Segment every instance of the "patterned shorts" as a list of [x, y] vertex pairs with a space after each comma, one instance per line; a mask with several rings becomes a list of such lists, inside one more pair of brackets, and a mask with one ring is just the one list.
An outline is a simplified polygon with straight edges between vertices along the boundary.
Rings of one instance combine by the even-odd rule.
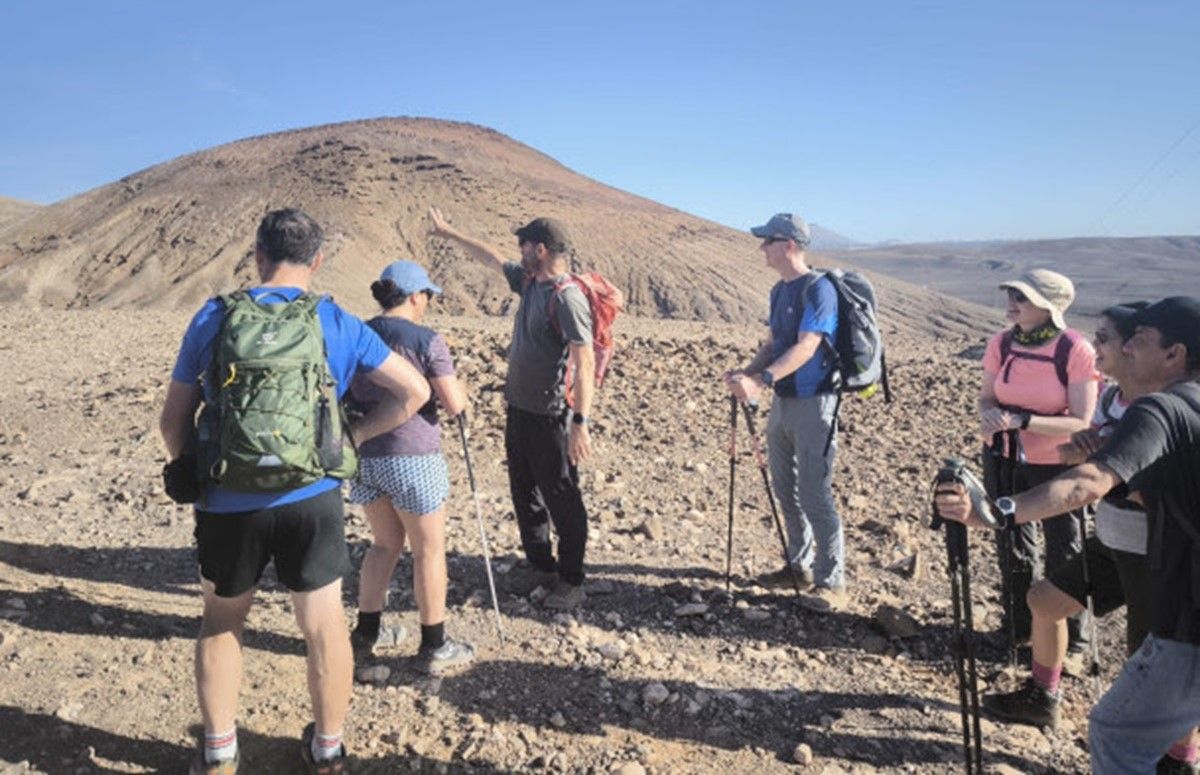
[[349, 501], [355, 504], [365, 504], [382, 497], [388, 497], [397, 509], [419, 515], [429, 514], [442, 506], [448, 497], [449, 491], [448, 467], [441, 453], [428, 455], [371, 457], [361, 459], [358, 473], [351, 481]]

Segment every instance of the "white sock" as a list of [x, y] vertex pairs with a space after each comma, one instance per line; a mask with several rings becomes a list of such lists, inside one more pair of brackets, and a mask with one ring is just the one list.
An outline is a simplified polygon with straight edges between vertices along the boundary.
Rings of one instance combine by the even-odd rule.
[[236, 725], [225, 732], [213, 734], [205, 733], [204, 740], [204, 755], [207, 763], [212, 763], [231, 760], [235, 758], [238, 750], [236, 730]]
[[315, 762], [326, 761], [335, 758], [341, 754], [342, 746], [342, 731], [330, 734], [322, 733], [314, 730], [314, 734], [311, 742], [310, 751]]

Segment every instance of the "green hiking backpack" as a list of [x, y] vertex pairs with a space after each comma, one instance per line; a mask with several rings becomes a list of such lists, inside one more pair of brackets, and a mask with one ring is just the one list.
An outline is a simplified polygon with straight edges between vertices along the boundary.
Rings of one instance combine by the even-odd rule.
[[317, 308], [323, 297], [304, 294], [294, 300], [262, 305], [243, 290], [220, 297], [226, 311], [214, 345], [212, 365], [206, 376], [215, 400], [203, 408], [198, 426], [200, 479], [234, 491], [259, 493], [282, 491], [301, 487], [328, 476], [346, 479], [357, 470], [357, 456], [348, 436], [343, 439], [346, 422], [337, 398], [337, 384], [329, 369]]

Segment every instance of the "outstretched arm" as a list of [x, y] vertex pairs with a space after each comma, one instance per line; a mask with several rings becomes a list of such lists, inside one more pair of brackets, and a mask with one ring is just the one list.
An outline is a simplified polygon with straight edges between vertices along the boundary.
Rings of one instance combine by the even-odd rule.
[[452, 227], [448, 224], [438, 207], [430, 207], [429, 214], [431, 224], [430, 235], [450, 240], [458, 244], [472, 257], [486, 266], [502, 272], [504, 264], [508, 262], [498, 249], [482, 241], [466, 235]]

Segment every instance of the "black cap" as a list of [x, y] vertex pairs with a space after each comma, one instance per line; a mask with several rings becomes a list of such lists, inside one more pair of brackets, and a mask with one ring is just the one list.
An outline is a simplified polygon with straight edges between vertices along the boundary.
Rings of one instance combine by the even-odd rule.
[[569, 236], [563, 224], [556, 219], [544, 217], [540, 217], [533, 220], [524, 226], [517, 228], [513, 232], [521, 242], [541, 243], [549, 250], [556, 253], [561, 253], [567, 251], [571, 245]]
[[1151, 305], [1138, 313], [1135, 319], [1135, 325], [1153, 328], [1159, 331], [1168, 341], [1182, 343], [1186, 348], [1190, 362], [1200, 351], [1200, 298], [1177, 296], [1166, 298]]

